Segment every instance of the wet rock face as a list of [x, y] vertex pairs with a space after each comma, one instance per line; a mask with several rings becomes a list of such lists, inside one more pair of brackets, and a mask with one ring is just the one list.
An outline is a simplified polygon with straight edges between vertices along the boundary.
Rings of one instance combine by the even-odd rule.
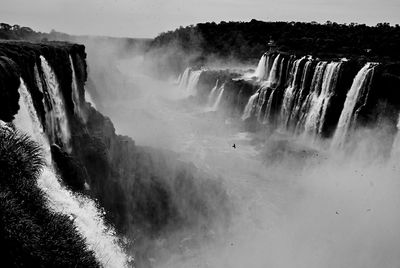
[[0, 119], [6, 122], [10, 122], [14, 119], [14, 115], [18, 112], [19, 108], [18, 102], [19, 98], [18, 90], [20, 83], [20, 75], [17, 67], [15, 63], [10, 59], [1, 55], [0, 60]]
[[[200, 77], [197, 88], [197, 100], [204, 102], [217, 81], [225, 84], [225, 90], [221, 103], [230, 116], [240, 117], [251, 96], [256, 93], [259, 89], [263, 88], [265, 95], [259, 94], [266, 100], [270, 99], [271, 104], [269, 125], [273, 127], [278, 124], [281, 119], [283, 101], [287, 92], [291, 90], [291, 103], [303, 104], [307, 102], [308, 95], [312, 87], [321, 89], [321, 81], [318, 87], [312, 84], [314, 77], [317, 63], [324, 63], [340, 62], [340, 67], [334, 79], [325, 85], [329, 85], [329, 89], [324, 116], [318, 131], [321, 138], [328, 138], [333, 136], [343, 109], [347, 94], [352, 85], [357, 74], [366, 63], [364, 58], [355, 58], [350, 60], [340, 61], [336, 59], [329, 59], [325, 61], [318, 59], [312, 60], [305, 74], [304, 61], [297, 65], [298, 72], [294, 72], [295, 55], [279, 54], [281, 64], [276, 72], [275, 82], [266, 88], [261, 83], [250, 79], [233, 79], [235, 74], [229, 74], [229, 71], [222, 71], [204, 70]], [[389, 121], [395, 130], [400, 109], [400, 63], [383, 62], [376, 66], [372, 76], [368, 90], [363, 96], [362, 103], [357, 104], [357, 120], [354, 127], [374, 126], [381, 121]], [[299, 115], [294, 108], [295, 104], [287, 107], [292, 121], [299, 122]], [[260, 107], [263, 112], [268, 101], [264, 101]], [[254, 117], [247, 118], [245, 122], [251, 122]], [[324, 76], [319, 77], [324, 78], [326, 71], [323, 71]], [[289, 123], [288, 130], [292, 131]], [[297, 61], [301, 59], [297, 56]]]

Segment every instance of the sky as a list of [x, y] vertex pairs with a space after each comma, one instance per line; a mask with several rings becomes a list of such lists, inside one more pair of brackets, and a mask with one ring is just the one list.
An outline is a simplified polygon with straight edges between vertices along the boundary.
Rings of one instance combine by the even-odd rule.
[[100, 35], [122, 37], [154, 37], [163, 32], [187, 25], [210, 21], [249, 21], [253, 19], [268, 21], [309, 21], [325, 22], [329, 20], [341, 23], [348, 23], [353, 22], [374, 25], [380, 22], [388, 22], [392, 24], [400, 24], [400, 0], [394, 0], [257, 0], [119, 0], [0, 0], [0, 22], [11, 24], [17, 24], [30, 27], [35, 30], [47, 32], [53, 29], [70, 34], [85, 35]]

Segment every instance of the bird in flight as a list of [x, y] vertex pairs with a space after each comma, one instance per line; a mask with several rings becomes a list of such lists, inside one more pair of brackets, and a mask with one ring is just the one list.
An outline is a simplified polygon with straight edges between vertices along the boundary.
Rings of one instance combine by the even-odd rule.
[[236, 149], [236, 145], [234, 143], [232, 147], [235, 149]]

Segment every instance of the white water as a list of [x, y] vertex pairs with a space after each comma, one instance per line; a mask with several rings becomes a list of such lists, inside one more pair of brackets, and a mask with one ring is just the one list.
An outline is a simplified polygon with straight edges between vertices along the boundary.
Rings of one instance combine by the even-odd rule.
[[[267, 102], [266, 95], [268, 90], [272, 90], [272, 92], [269, 96], [269, 101], [273, 95], [274, 88], [269, 88], [276, 86], [279, 78], [278, 66], [280, 62], [280, 53], [275, 58], [270, 71], [267, 77], [267, 80], [261, 83], [261, 87], [258, 91], [258, 98], [251, 99], [255, 94], [250, 96], [241, 119], [245, 120], [249, 114], [249, 116], [254, 113], [257, 117], [258, 121], [261, 123], [263, 122], [262, 118], [262, 108], [266, 100]], [[260, 62], [263, 60], [261, 58]], [[265, 117], [267, 115], [264, 115], [264, 119]], [[250, 110], [245, 109], [249, 108]], [[269, 61], [269, 56], [268, 59]]]
[[265, 53], [261, 58], [255, 71], [254, 76], [258, 78], [258, 80], [263, 80], [265, 78], [267, 71], [267, 56]]
[[250, 97], [248, 102], [245, 107], [243, 114], [241, 118], [243, 119], [241, 120], [245, 120], [249, 118], [250, 118], [251, 115], [255, 105], [256, 105], [257, 97], [258, 99], [259, 93], [257, 92], [251, 96]]
[[299, 67], [301, 63], [305, 58], [304, 56], [303, 58], [299, 59], [294, 62], [293, 68], [291, 72], [292, 78], [292, 80], [290, 84], [285, 90], [284, 97], [282, 102], [281, 115], [281, 120], [284, 126], [286, 127], [288, 123], [290, 117], [291, 109], [293, 104], [294, 98], [294, 91], [297, 84], [296, 77], [298, 76], [299, 68]]
[[51, 67], [43, 56], [40, 56], [41, 62], [41, 67], [43, 71], [47, 88], [49, 95], [49, 101], [51, 105], [50, 107], [44, 99], [43, 100], [44, 105], [46, 112], [46, 116], [47, 124], [51, 142], [55, 143], [57, 139], [60, 139], [67, 152], [71, 152], [70, 141], [70, 131], [64, 103], [64, 99], [61, 93], [60, 87], [55, 74]]
[[191, 72], [191, 68], [187, 67], [182, 75], [180, 75], [179, 88], [183, 89], [187, 89], [186, 88], [188, 84], [189, 78]]
[[69, 55], [69, 59], [72, 72], [72, 86], [71, 84], [72, 92], [72, 98], [74, 106], [74, 112], [78, 117], [83, 118], [81, 110], [81, 102], [79, 93], [78, 88], [78, 86], [76, 78], [76, 74], [71, 55]]
[[113, 229], [105, 225], [103, 218], [103, 212], [97, 208], [96, 204], [91, 200], [82, 196], [75, 195], [63, 186], [62, 186], [55, 173], [52, 162], [49, 142], [44, 132], [29, 94], [22, 78], [19, 90], [21, 96], [19, 102], [20, 110], [16, 116], [14, 123], [18, 129], [30, 135], [32, 139], [39, 143], [42, 147], [46, 161], [46, 165], [38, 181], [38, 185], [44, 192], [47, 198], [49, 207], [55, 211], [69, 216], [73, 220], [75, 225], [81, 234], [85, 239], [89, 249], [93, 250], [97, 259], [105, 267], [112, 267], [118, 268], [127, 266], [127, 257], [119, 245]]
[[209, 96], [208, 97], [207, 105], [208, 107], [212, 107], [215, 102], [216, 98], [217, 98], [217, 94], [216, 93], [219, 87], [218, 88], [219, 80], [217, 80], [215, 85], [210, 92]]
[[179, 84], [179, 88], [185, 91], [187, 93], [184, 95], [193, 95], [196, 93], [196, 89], [202, 70], [193, 71], [191, 68], [186, 68], [184, 72], [181, 77]]
[[355, 78], [350, 89], [347, 94], [343, 109], [342, 110], [332, 143], [332, 147], [335, 148], [342, 147], [346, 141], [346, 139], [352, 125], [354, 119], [355, 107], [364, 90], [368, 86], [364, 84], [367, 77], [373, 70], [375, 65], [371, 63], [367, 63], [358, 73]]
[[269, 87], [269, 86], [273, 87], [277, 84], [279, 77], [278, 67], [280, 62], [281, 62], [281, 56], [279, 53], [275, 58], [270, 71], [267, 82], [266, 81], [265, 86]]
[[[322, 84], [323, 76], [328, 62], [319, 62], [315, 68], [312, 80], [311, 85], [310, 91], [304, 101], [301, 105], [300, 110], [299, 120], [296, 127], [296, 133], [302, 133], [306, 123], [307, 119], [310, 120], [309, 116], [313, 113], [313, 116], [315, 116], [316, 108], [315, 110], [316, 100], [318, 96], [318, 92], [316, 92]], [[308, 131], [310, 132], [310, 128]]]
[[190, 95], [194, 95], [196, 93], [196, 89], [200, 76], [202, 72], [203, 71], [199, 70], [197, 71], [193, 71], [191, 72], [187, 86], [187, 91]]
[[301, 79], [302, 83], [301, 82], [301, 87], [298, 94], [297, 99], [294, 100], [293, 108], [291, 113], [290, 122], [291, 126], [294, 126], [296, 131], [297, 124], [300, 120], [300, 116], [301, 116], [300, 112], [303, 104], [308, 100], [305, 98], [302, 99], [301, 96], [303, 96], [303, 92], [306, 88], [306, 78], [309, 73], [309, 72], [312, 62], [310, 58], [305, 64], [305, 67], [304, 67]]
[[96, 108], [95, 102], [93, 100], [89, 92], [87, 91], [89, 90], [85, 90], [85, 100], [92, 105], [92, 107]]
[[220, 103], [222, 99], [225, 88], [225, 86], [223, 83], [222, 85], [218, 90], [218, 96], [212, 108], [213, 111], [217, 111], [219, 107]]
[[321, 133], [325, 118], [327, 108], [331, 97], [333, 93], [333, 88], [331, 87], [336, 85], [334, 79], [335, 79], [340, 67], [340, 62], [332, 62], [326, 65], [322, 79], [322, 84], [320, 93], [314, 91], [311, 101], [311, 106], [309, 111], [306, 117], [305, 124], [305, 132], [311, 136], [316, 138], [316, 135]]
[[391, 154], [392, 158], [396, 160], [396, 161], [400, 161], [400, 114], [399, 114], [397, 126], [397, 134], [394, 140], [393, 147], [392, 145], [392, 150]]

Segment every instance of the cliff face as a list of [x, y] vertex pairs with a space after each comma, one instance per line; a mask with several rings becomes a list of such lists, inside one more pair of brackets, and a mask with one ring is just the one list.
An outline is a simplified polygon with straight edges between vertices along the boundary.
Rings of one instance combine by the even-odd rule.
[[7, 122], [11, 121], [18, 111], [19, 90], [21, 77], [32, 98], [33, 104], [43, 127], [50, 141], [52, 158], [64, 183], [73, 191], [85, 194], [96, 200], [106, 211], [105, 217], [121, 234], [139, 241], [135, 245], [136, 252], [140, 255], [140, 238], [158, 237], [165, 230], [175, 230], [182, 226], [209, 226], [212, 217], [228, 219], [228, 215], [217, 215], [218, 208], [211, 204], [227, 205], [226, 194], [220, 185], [199, 172], [194, 166], [180, 162], [175, 154], [146, 147], [137, 146], [130, 137], [116, 135], [112, 122], [84, 100], [84, 89], [87, 76], [84, 46], [60, 42], [37, 43], [19, 42], [0, 42], [0, 80], [1, 107], [0, 119]]
[[[400, 72], [398, 63], [367, 63], [363, 58], [356, 58], [348, 60], [334, 59], [325, 60], [274, 52], [264, 54], [254, 72], [243, 76], [233, 75], [228, 71], [202, 70], [197, 87], [197, 98], [205, 103], [217, 81], [220, 85], [224, 84], [225, 89], [220, 104], [230, 116], [241, 117], [246, 122], [254, 126], [265, 124], [285, 129], [296, 134], [306, 133], [326, 138], [332, 137], [337, 129], [341, 117], [346, 112], [346, 100], [351, 107], [350, 116], [352, 122], [350, 128], [356, 128], [362, 126], [376, 126], [384, 121], [389, 123], [394, 133], [396, 126], [400, 109]], [[364, 71], [367, 71], [362, 79], [363, 68], [368, 64], [372, 65]], [[354, 94], [354, 104], [348, 94]]]

